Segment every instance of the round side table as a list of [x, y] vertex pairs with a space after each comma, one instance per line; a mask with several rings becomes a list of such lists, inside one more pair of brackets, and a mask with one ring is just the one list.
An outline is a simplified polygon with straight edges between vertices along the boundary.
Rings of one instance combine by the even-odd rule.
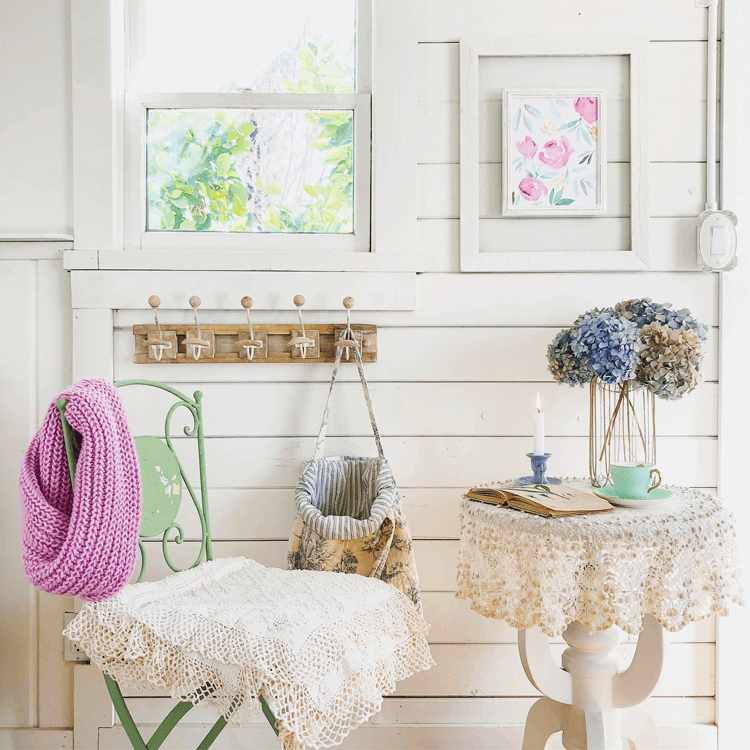
[[[603, 513], [547, 518], [463, 498], [461, 502], [461, 533], [457, 596], [471, 601], [472, 609], [487, 617], [504, 619], [519, 631], [519, 654], [529, 681], [544, 695], [529, 710], [522, 749], [543, 750], [550, 735], [562, 729], [564, 746], [572, 750], [620, 750], [624, 748], [660, 748], [655, 721], [639, 704], [651, 694], [661, 674], [664, 651], [664, 629], [674, 632], [711, 614], [726, 615], [729, 602], [742, 604], [733, 516], [716, 497], [687, 488], [669, 487], [675, 495], [660, 506], [647, 509], [616, 508]], [[623, 631], [639, 637], [633, 661], [625, 671], [617, 650]], [[562, 657], [562, 669], [553, 662], [547, 637], [561, 634], [568, 645]], [[578, 484], [579, 480], [565, 480], [566, 484]]]

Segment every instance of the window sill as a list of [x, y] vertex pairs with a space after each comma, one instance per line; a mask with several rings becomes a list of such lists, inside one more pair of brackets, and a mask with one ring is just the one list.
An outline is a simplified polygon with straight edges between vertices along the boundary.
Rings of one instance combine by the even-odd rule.
[[213, 251], [162, 251], [154, 252], [132, 251], [105, 251], [69, 250], [64, 253], [64, 267], [68, 270], [98, 270], [205, 271], [280, 271], [403, 273], [416, 273], [419, 269], [419, 253], [383, 252], [378, 253], [366, 252]]

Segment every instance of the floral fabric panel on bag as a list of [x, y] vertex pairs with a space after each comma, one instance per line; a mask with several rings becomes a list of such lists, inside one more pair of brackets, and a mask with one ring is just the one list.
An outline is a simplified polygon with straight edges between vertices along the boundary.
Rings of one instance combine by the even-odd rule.
[[[421, 610], [421, 593], [410, 531], [387, 461], [377, 458], [356, 458], [343, 457], [320, 459], [309, 464], [300, 481], [312, 501], [311, 505], [321, 513], [305, 513], [305, 504], [297, 514], [289, 541], [288, 564], [290, 569], [331, 571], [357, 574], [381, 579], [401, 590]], [[370, 480], [376, 467], [378, 486], [373, 488]], [[358, 484], [356, 477], [365, 480]], [[381, 502], [384, 494], [387, 502]]]

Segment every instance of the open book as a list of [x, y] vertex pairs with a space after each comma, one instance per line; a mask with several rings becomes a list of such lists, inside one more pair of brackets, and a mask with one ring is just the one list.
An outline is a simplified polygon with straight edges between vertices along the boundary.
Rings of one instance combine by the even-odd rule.
[[554, 517], [611, 510], [613, 506], [603, 498], [581, 490], [561, 485], [530, 485], [522, 487], [481, 487], [472, 489], [466, 494], [469, 499], [495, 505], [502, 505], [515, 509], [548, 517]]

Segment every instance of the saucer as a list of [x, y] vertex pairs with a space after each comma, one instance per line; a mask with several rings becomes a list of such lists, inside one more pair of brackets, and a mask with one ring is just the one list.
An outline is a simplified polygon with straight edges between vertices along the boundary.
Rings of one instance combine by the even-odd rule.
[[668, 490], [660, 488], [656, 488], [650, 491], [648, 496], [643, 498], [623, 498], [617, 495], [613, 487], [593, 488], [593, 493], [607, 500], [614, 505], [633, 508], [648, 508], [657, 506], [673, 496], [672, 492]]

